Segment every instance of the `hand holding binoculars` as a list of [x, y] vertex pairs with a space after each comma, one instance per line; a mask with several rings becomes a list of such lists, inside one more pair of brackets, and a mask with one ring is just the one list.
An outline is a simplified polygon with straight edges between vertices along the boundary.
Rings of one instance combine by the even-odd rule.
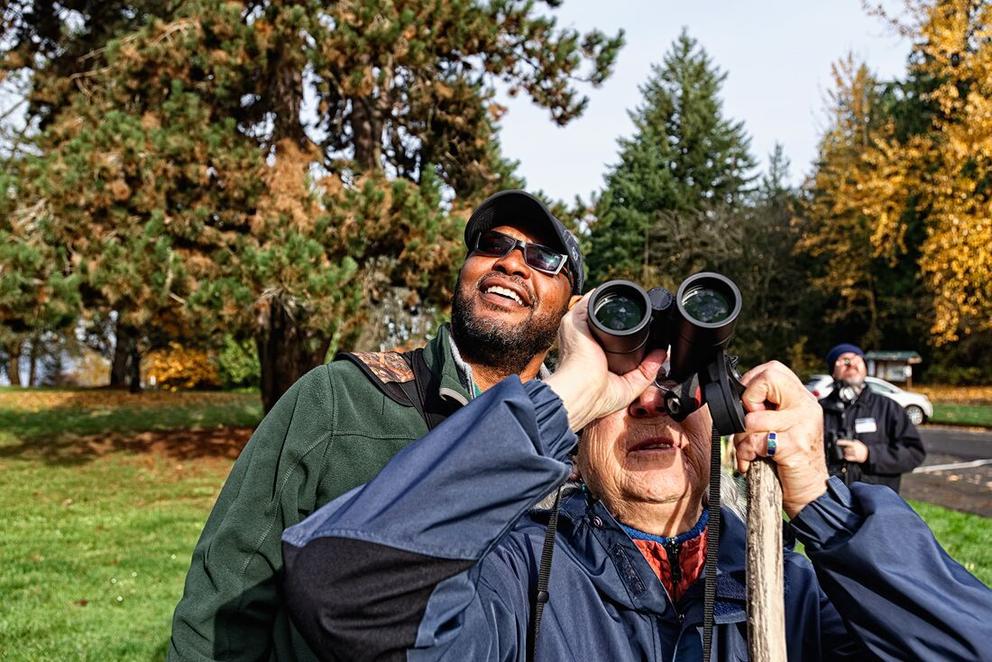
[[647, 352], [655, 348], [669, 348], [669, 369], [665, 381], [658, 384], [665, 392], [666, 407], [673, 418], [680, 421], [704, 404], [709, 405], [715, 428], [722, 435], [744, 431], [744, 416], [741, 397], [744, 390], [736, 370], [736, 358], [726, 354], [742, 304], [740, 290], [728, 277], [713, 272], [700, 272], [684, 280], [674, 296], [666, 289], [659, 287], [647, 291], [631, 281], [613, 280], [598, 287], [589, 301], [589, 324], [591, 332], [606, 354], [609, 368], [613, 373], [623, 374], [637, 367]]

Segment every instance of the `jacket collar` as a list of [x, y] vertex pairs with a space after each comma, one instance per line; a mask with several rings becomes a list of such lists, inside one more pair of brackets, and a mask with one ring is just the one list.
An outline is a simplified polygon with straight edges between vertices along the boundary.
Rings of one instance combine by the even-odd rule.
[[453, 342], [448, 324], [444, 324], [438, 328], [436, 336], [427, 343], [424, 348], [424, 358], [434, 375], [439, 378], [437, 395], [444, 400], [452, 400], [462, 405], [466, 404], [471, 398], [469, 377], [460, 366], [453, 350]]
[[[569, 536], [567, 544], [574, 548], [576, 561], [586, 566], [586, 573], [602, 593], [631, 608], [647, 610], [674, 618], [678, 610], [673, 606], [667, 593], [648, 563], [618, 522], [600, 501], [592, 499], [585, 487], [563, 497], [560, 513], [562, 530]], [[722, 522], [718, 556], [716, 622], [721, 624], [746, 621], [746, 580], [745, 576], [746, 554], [746, 532], [744, 524], [735, 513], [724, 507], [720, 509]], [[702, 597], [705, 582], [701, 579], [691, 586], [678, 605], [687, 624], [702, 622]]]

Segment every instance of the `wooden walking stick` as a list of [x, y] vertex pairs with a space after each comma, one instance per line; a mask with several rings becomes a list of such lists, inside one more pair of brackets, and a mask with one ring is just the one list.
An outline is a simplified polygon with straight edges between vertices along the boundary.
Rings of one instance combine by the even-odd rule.
[[782, 511], [782, 492], [771, 460], [757, 459], [751, 462], [747, 475], [748, 491], [747, 552], [746, 560], [748, 637], [751, 662], [786, 662], [783, 586]]

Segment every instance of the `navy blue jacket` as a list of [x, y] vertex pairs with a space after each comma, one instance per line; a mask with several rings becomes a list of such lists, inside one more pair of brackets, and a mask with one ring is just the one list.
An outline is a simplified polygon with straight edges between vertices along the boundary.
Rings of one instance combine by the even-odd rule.
[[[510, 377], [469, 404], [421, 440], [404, 449], [371, 482], [339, 497], [284, 533], [285, 599], [292, 619], [316, 652], [328, 659], [523, 660], [546, 522], [531, 510], [540, 499], [569, 476], [568, 456], [576, 442], [560, 400], [547, 386]], [[846, 486], [832, 478], [828, 493], [806, 507], [790, 524], [813, 563], [792, 551], [785, 554], [785, 594], [788, 655], [791, 660], [871, 659], [867, 651], [884, 660], [988, 660], [992, 631], [992, 592], [944, 553], [920, 518], [890, 490], [866, 485]], [[700, 660], [703, 582], [699, 580], [675, 606], [637, 548], [603, 505], [582, 489], [563, 500], [550, 586], [537, 651], [538, 660]], [[720, 544], [714, 659], [747, 660], [744, 578], [744, 525], [726, 508]]]

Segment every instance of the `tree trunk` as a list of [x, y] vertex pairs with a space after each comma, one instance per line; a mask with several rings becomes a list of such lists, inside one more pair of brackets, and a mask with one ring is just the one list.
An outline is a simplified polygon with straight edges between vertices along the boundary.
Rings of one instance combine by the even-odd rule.
[[140, 374], [141, 358], [137, 340], [132, 338], [129, 365], [129, 391], [136, 394], [142, 390], [141, 383], [141, 372]]
[[126, 327], [118, 323], [115, 328], [115, 344], [113, 358], [111, 363], [110, 382], [110, 387], [120, 389], [124, 388], [127, 382], [128, 376], [128, 370], [131, 354], [130, 348], [133, 340]]
[[8, 360], [6, 365], [8, 378], [12, 386], [19, 387], [21, 386], [20, 368], [19, 363], [22, 351], [22, 340], [16, 340], [9, 343], [5, 349], [8, 356]]
[[130, 392], [135, 393], [141, 391], [140, 372], [141, 356], [138, 342], [139, 334], [137, 329], [127, 325], [118, 323], [115, 328], [115, 343], [113, 359], [111, 363], [110, 388], [121, 389], [127, 388]]
[[36, 384], [36, 373], [39, 350], [39, 341], [36, 335], [30, 342], [29, 363], [28, 386], [33, 388]]
[[372, 106], [374, 102], [371, 98], [356, 98], [352, 98], [352, 108], [350, 120], [354, 146], [354, 159], [361, 171], [370, 172], [380, 167], [381, 156], [382, 130], [381, 121], [375, 116]]
[[301, 120], [300, 114], [303, 98], [303, 74], [301, 66], [294, 56], [284, 50], [279, 53], [279, 58], [273, 69], [271, 84], [272, 98], [275, 102], [274, 110], [275, 114], [273, 132], [273, 142], [277, 144], [280, 140], [289, 139], [301, 148], [305, 148], [308, 141]]
[[330, 343], [330, 337], [308, 333], [293, 314], [288, 310], [284, 301], [278, 296], [265, 297], [257, 306], [257, 324], [255, 337], [260, 365], [262, 401], [265, 413], [271, 410], [281, 396], [306, 372], [324, 362]]

